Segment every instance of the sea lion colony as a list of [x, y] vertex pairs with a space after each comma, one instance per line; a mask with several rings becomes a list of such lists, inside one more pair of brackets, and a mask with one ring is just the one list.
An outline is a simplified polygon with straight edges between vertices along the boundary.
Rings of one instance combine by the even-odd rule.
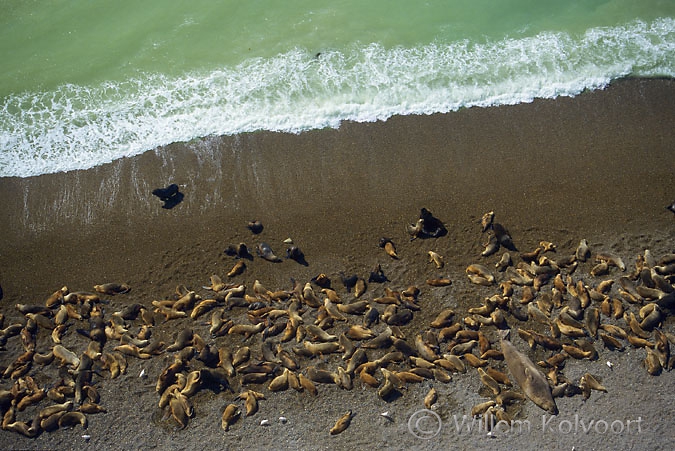
[[[3, 355], [0, 406], [3, 429], [30, 437], [79, 424], [86, 429], [89, 415], [107, 412], [96, 387], [127, 371], [128, 360], [164, 358], [167, 363], [154, 384], [164, 421], [184, 429], [194, 415], [193, 402], [196, 393], [210, 390], [223, 399], [222, 427], [226, 432], [242, 417], [256, 414], [259, 403], [278, 391], [291, 389], [317, 397], [321, 385], [333, 385], [349, 391], [356, 384], [372, 387], [385, 401], [393, 401], [405, 392], [406, 385], [431, 380], [444, 384], [452, 382], [452, 373], [474, 371], [484, 386], [480, 393], [491, 398], [470, 410], [490, 425], [492, 418], [508, 421], [519, 413], [519, 405], [529, 399], [548, 412], [556, 414], [555, 397], [580, 395], [588, 400], [592, 390], [611, 391], [588, 372], [578, 380], [570, 380], [563, 374], [566, 359], [596, 359], [599, 345], [619, 352], [630, 346], [646, 349], [645, 369], [653, 377], [674, 365], [668, 348], [675, 337], [660, 328], [675, 305], [675, 253], [657, 258], [648, 250], [637, 256], [632, 271], [617, 254], [592, 251], [584, 239], [574, 251], [560, 252], [553, 243], [543, 241], [531, 252], [518, 252], [507, 229], [495, 222], [491, 211], [481, 221], [482, 232], [489, 235], [481, 261], [466, 267], [466, 275], [473, 284], [494, 288], [494, 293], [464, 311], [438, 307], [422, 330], [410, 328], [414, 315], [422, 309], [426, 290], [452, 290], [450, 277], [433, 278], [398, 290], [399, 282], [389, 281], [380, 264], [366, 278], [341, 275], [342, 288], [323, 273], [306, 282], [294, 281], [292, 289], [270, 290], [257, 280], [249, 287], [234, 280], [246, 270], [245, 259], [254, 260], [244, 243], [226, 249], [234, 261], [225, 281], [213, 274], [208, 287], [192, 290], [180, 284], [169, 298], [130, 305], [116, 312], [105, 311], [111, 296], [124, 295], [131, 287], [115, 283], [96, 285], [93, 292], [71, 292], [66, 286], [49, 295], [43, 305], [15, 305], [25, 320], [5, 326], [5, 316], [0, 314], [0, 351]], [[419, 220], [406, 228], [412, 239], [442, 237], [443, 225], [424, 208]], [[541, 347], [549, 358], [535, 362], [502, 337], [511, 329], [533, 348]], [[329, 428], [330, 434], [342, 433], [355, 416], [350, 409]], [[443, 255], [430, 250], [425, 256], [411, 262], [444, 267]], [[390, 258], [401, 259], [392, 240], [384, 237], [379, 244]], [[259, 258], [274, 262], [281, 261], [265, 243], [258, 246]], [[429, 408], [438, 401], [438, 390], [433, 387], [420, 403]], [[159, 339], [162, 333], [174, 336], [172, 344]], [[491, 258], [502, 246], [509, 251]], [[509, 372], [520, 388], [513, 387]]]

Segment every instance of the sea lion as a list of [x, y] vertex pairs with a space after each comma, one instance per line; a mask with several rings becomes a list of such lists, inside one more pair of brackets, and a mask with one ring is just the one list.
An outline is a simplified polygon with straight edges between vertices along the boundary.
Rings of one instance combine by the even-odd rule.
[[347, 429], [350, 424], [353, 415], [351, 409], [339, 418], [335, 424], [330, 430], [330, 435], [336, 435], [342, 432]]
[[545, 376], [541, 373], [537, 367], [526, 355], [522, 353], [509, 341], [505, 339], [508, 333], [502, 333], [500, 336], [500, 342], [502, 351], [509, 370], [518, 384], [525, 393], [526, 396], [542, 409], [556, 416], [558, 412], [557, 407], [551, 393], [551, 389]]
[[495, 281], [495, 277], [491, 273], [489, 269], [483, 265], [479, 264], [472, 264], [467, 267], [465, 271], [469, 277], [473, 282], [479, 284], [483, 284], [477, 282], [475, 278], [470, 277], [472, 275], [478, 276], [486, 281], [487, 285], [491, 285]]
[[590, 257], [591, 253], [588, 243], [586, 239], [582, 239], [579, 244], [575, 252], [576, 260], [584, 262]]
[[422, 231], [425, 235], [435, 238], [441, 237], [447, 234], [447, 230], [444, 225], [440, 220], [433, 216], [431, 212], [425, 208], [422, 208], [420, 214], [420, 219], [423, 219], [424, 225]]
[[438, 238], [447, 234], [447, 230], [442, 222], [434, 216], [430, 211], [422, 207], [418, 221], [414, 224], [409, 225], [407, 229], [408, 233], [412, 236], [411, 241], [417, 238]]
[[494, 211], [489, 211], [483, 215], [480, 222], [481, 222], [482, 232], [486, 232], [489, 228], [491, 228], [493, 223], [494, 217]]
[[293, 260], [300, 264], [304, 266], [308, 266], [309, 265], [305, 258], [304, 253], [296, 246], [290, 246], [286, 251], [286, 258]]
[[409, 224], [406, 229], [408, 233], [412, 236], [411, 241], [417, 238], [422, 232], [424, 226], [424, 222], [422, 219], [418, 219], [416, 223], [414, 224]]
[[84, 414], [80, 412], [70, 411], [59, 418], [58, 424], [60, 428], [69, 427], [73, 427], [79, 424], [85, 429], [87, 428], [88, 424], [87, 418]]
[[258, 411], [258, 399], [265, 399], [264, 394], [252, 390], [248, 390], [242, 393], [237, 397], [245, 401], [246, 417], [250, 416], [254, 414]]
[[447, 278], [435, 278], [427, 279], [426, 282], [429, 285], [435, 287], [441, 287], [448, 286], [452, 284], [452, 282], [449, 278], [445, 277]]
[[270, 246], [264, 242], [260, 242], [257, 247], [257, 252], [259, 256], [268, 261], [277, 263], [282, 261], [282, 259], [275, 255]]
[[239, 418], [241, 412], [236, 404], [228, 404], [224, 410], [222, 417], [221, 425], [224, 430], [228, 431], [230, 426]]
[[379, 247], [383, 248], [388, 255], [394, 259], [398, 259], [399, 258], [397, 254], [395, 246], [392, 240], [388, 238], [384, 237], [380, 239], [379, 243]]
[[245, 243], [240, 243], [237, 245], [229, 245], [224, 251], [226, 255], [252, 260], [252, 257], [248, 250], [248, 248]]
[[175, 184], [172, 184], [165, 188], [158, 188], [152, 191], [152, 194], [158, 197], [165, 204], [161, 208], [170, 209], [174, 207], [183, 200], [184, 196], [179, 190], [179, 186]]
[[500, 246], [498, 238], [494, 234], [490, 234], [487, 242], [484, 246], [483, 252], [481, 252], [481, 256], [487, 257], [495, 253], [499, 250]]
[[289, 371], [286, 367], [283, 372], [272, 380], [268, 386], [268, 389], [273, 392], [285, 390], [289, 388], [289, 381], [288, 374], [289, 376]]
[[173, 196], [174, 196], [179, 192], [179, 188], [177, 184], [172, 184], [165, 188], [159, 188], [152, 190], [152, 194], [158, 197], [163, 201], [169, 200]]
[[444, 264], [444, 262], [443, 257], [439, 254], [431, 250], [429, 251], [428, 252], [429, 258], [429, 262], [433, 262], [436, 268], [439, 269], [443, 268]]
[[227, 274], [227, 277], [234, 277], [241, 274], [246, 269], [246, 265], [244, 261], [239, 259]]
[[512, 260], [510, 254], [506, 251], [502, 256], [500, 260], [495, 264], [495, 268], [500, 272], [502, 272], [506, 270], [506, 268], [512, 265]]
[[100, 293], [105, 294], [111, 295], [122, 294], [126, 293], [130, 291], [130, 287], [126, 284], [112, 283], [104, 283], [106, 284], [95, 285], [94, 290]]
[[452, 323], [452, 319], [455, 314], [454, 310], [450, 308], [442, 310], [430, 324], [431, 328], [440, 329], [450, 326]]
[[263, 231], [263, 227], [262, 223], [258, 220], [256, 220], [248, 222], [247, 227], [253, 234], [259, 234]]

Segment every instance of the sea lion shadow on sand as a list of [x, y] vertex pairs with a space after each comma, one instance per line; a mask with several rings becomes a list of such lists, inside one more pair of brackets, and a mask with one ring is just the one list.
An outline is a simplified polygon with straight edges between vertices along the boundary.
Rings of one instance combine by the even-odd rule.
[[671, 205], [666, 206], [666, 209], [670, 211], [675, 214], [675, 201], [673, 201]]
[[168, 209], [172, 209], [182, 201], [184, 197], [183, 193], [180, 192], [178, 185], [174, 184], [170, 184], [167, 188], [158, 188], [152, 191], [152, 194], [156, 196], [165, 203], [161, 208]]

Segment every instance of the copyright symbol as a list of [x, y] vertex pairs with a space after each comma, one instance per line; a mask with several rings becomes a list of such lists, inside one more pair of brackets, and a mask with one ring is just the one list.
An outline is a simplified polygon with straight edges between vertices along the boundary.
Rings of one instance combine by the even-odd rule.
[[437, 436], [440, 432], [442, 424], [440, 416], [436, 413], [427, 409], [423, 409], [413, 413], [408, 421], [408, 429], [411, 434], [417, 438], [427, 440]]

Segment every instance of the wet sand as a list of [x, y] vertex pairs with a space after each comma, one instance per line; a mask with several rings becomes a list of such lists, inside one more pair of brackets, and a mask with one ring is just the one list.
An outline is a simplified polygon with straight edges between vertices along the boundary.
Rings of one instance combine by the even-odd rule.
[[[0, 281], [3, 291], [0, 310], [5, 316], [4, 326], [25, 320], [13, 307], [16, 303], [39, 304], [64, 284], [73, 292], [111, 281], [129, 283], [132, 292], [108, 298], [107, 314], [135, 302], [149, 306], [153, 300], [170, 298], [180, 283], [208, 298], [209, 276], [225, 276], [235, 261], [223, 252], [228, 245], [244, 242], [252, 249], [261, 241], [269, 243], [278, 255], [284, 255], [283, 239], [289, 238], [304, 251], [308, 267], [288, 260], [275, 264], [256, 257], [234, 281], [250, 287], [257, 278], [270, 290], [292, 289], [291, 278], [304, 283], [320, 273], [328, 274], [339, 294], [351, 299], [339, 280], [339, 273], [366, 277], [378, 263], [391, 282], [369, 285], [365, 299], [381, 296], [385, 287], [401, 290], [412, 284], [421, 287], [420, 310], [403, 330], [410, 341], [446, 306], [464, 314], [499, 289], [470, 284], [463, 271], [470, 263], [494, 264], [502, 254], [481, 258], [485, 238], [477, 222], [490, 209], [509, 230], [520, 252], [532, 251], [542, 239], [556, 243], [559, 252], [551, 258], [573, 253], [581, 238], [587, 239], [593, 251], [619, 254], [631, 272], [638, 254], [649, 248], [656, 258], [675, 251], [675, 216], [664, 208], [674, 199], [675, 87], [674, 80], [623, 80], [608, 88], [569, 98], [427, 116], [395, 117], [381, 123], [344, 123], [339, 130], [318, 130], [295, 135], [262, 132], [229, 137], [213, 137], [177, 144], [92, 169], [23, 179], [0, 179], [3, 213], [0, 224]], [[267, 394], [255, 416], [240, 419], [227, 433], [220, 428], [221, 410], [240, 393], [202, 391], [192, 398], [196, 413], [184, 430], [175, 431], [161, 417], [153, 384], [170, 360], [165, 354], [146, 361], [129, 357], [128, 373], [115, 379], [95, 377], [106, 412], [89, 416], [89, 429], [60, 430], [31, 439], [0, 430], [0, 447], [28, 449], [91, 447], [107, 449], [167, 447], [177, 449], [248, 448], [297, 449], [344, 449], [358, 447], [438, 449], [453, 446], [470, 449], [493, 445], [505, 448], [649, 449], [666, 448], [675, 438], [671, 428], [673, 375], [669, 371], [653, 378], [641, 365], [646, 351], [628, 346], [624, 352], [609, 351], [597, 340], [598, 360], [569, 361], [562, 373], [576, 381], [586, 370], [601, 377], [609, 393], [594, 392], [586, 402], [580, 395], [558, 400], [559, 416], [544, 426], [543, 411], [528, 401], [519, 406], [519, 418], [531, 420], [532, 431], [503, 433], [489, 439], [484, 432], [457, 432], [453, 420], [469, 413], [473, 405], [487, 399], [475, 370], [455, 375], [448, 385], [433, 381], [407, 385], [400, 398], [388, 404], [357, 380], [352, 391], [321, 384], [318, 398], [291, 390]], [[443, 422], [439, 435], [424, 441], [409, 432], [408, 421], [432, 385], [441, 395], [435, 408]], [[155, 326], [153, 336], [172, 343], [177, 331], [189, 326], [215, 346], [241, 346], [241, 337], [208, 338], [208, 314], [196, 320], [174, 320]], [[583, 420], [626, 421], [642, 418], [641, 431], [565, 433], [565, 419], [574, 423], [576, 415]], [[425, 206], [449, 229], [446, 237], [411, 241], [405, 226], [415, 221]], [[172, 183], [179, 184], [185, 199], [172, 209], [164, 209], [151, 190]], [[329, 438], [329, 427], [349, 408], [356, 414], [349, 429]], [[3, 368], [24, 350], [16, 336], [0, 354]], [[57, 382], [56, 363], [42, 369], [36, 365], [30, 373], [46, 384]], [[401, 259], [391, 260], [377, 244], [384, 235], [394, 240]], [[598, 282], [588, 274], [593, 263], [585, 262], [572, 276], [592, 286]], [[72, 325], [64, 342], [80, 353], [87, 343], [75, 333]], [[449, 276], [452, 286], [432, 289], [423, 282], [429, 277]], [[439, 271], [427, 260], [428, 249], [444, 254], [446, 266]], [[338, 355], [314, 359], [313, 364], [333, 369], [343, 361]], [[48, 332], [39, 332], [38, 350], [45, 353], [51, 343]], [[264, 224], [263, 232], [254, 236], [245, 225], [255, 218]], [[485, 327], [494, 347], [499, 347], [495, 327]], [[508, 318], [510, 327], [536, 327]], [[231, 313], [244, 322], [244, 310], [238, 307]], [[667, 319], [662, 329], [673, 333], [672, 318]], [[528, 344], [514, 336], [513, 341], [523, 351]], [[535, 360], [547, 356], [540, 350], [529, 354]], [[2, 378], [0, 388], [9, 388], [13, 381]], [[259, 347], [259, 336], [244, 343]], [[388, 410], [393, 422], [378, 415]], [[624, 274], [614, 269], [610, 277], [617, 278]], [[150, 377], [137, 377], [143, 368]]]

